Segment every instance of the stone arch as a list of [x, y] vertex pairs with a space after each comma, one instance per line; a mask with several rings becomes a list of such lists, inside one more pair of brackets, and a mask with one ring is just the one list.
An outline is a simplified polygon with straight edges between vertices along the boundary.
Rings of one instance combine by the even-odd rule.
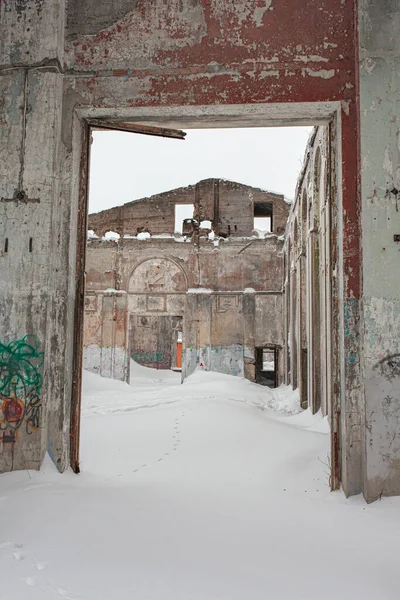
[[169, 257], [164, 257], [156, 256], [154, 257], [148, 257], [144, 259], [135, 266], [130, 275], [127, 288], [130, 293], [158, 293], [186, 292], [188, 287], [188, 281], [186, 272], [178, 262]]

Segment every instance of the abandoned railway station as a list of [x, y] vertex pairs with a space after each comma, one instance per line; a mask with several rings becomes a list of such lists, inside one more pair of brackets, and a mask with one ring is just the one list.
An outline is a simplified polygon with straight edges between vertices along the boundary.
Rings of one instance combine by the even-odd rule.
[[[285, 384], [299, 390], [301, 406], [328, 415], [331, 439], [330, 484], [348, 496], [362, 493], [367, 501], [400, 493], [400, 134], [400, 8], [396, 0], [234, 0], [115, 0], [26, 0], [0, 3], [0, 356], [0, 472], [40, 467], [47, 451], [61, 473], [70, 467], [79, 473], [80, 414], [82, 366], [104, 375], [128, 381], [130, 358], [147, 366], [179, 369], [184, 379], [200, 365], [271, 386]], [[182, 139], [194, 129], [282, 126], [313, 126], [292, 205], [283, 196], [222, 179], [209, 179], [87, 216], [91, 132], [95, 129], [129, 131], [133, 135], [167, 136]], [[183, 205], [191, 213], [180, 220]], [[264, 227], [257, 227], [255, 219], [264, 219]]]

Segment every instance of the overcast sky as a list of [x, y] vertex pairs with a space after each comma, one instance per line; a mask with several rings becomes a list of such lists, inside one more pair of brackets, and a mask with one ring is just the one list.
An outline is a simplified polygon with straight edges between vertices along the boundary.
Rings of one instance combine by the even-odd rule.
[[194, 183], [210, 177], [227, 179], [284, 194], [287, 198], [293, 198], [297, 179], [301, 166], [309, 133], [311, 128], [296, 127], [292, 128], [271, 128], [188, 130], [185, 141], [121, 132], [93, 132], [91, 155], [89, 212], [96, 212], [140, 198]]

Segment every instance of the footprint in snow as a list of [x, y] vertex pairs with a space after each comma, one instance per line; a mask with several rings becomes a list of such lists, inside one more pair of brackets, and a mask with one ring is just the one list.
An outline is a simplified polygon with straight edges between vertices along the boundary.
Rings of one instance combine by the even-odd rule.
[[25, 559], [25, 555], [18, 551], [14, 552], [13, 551], [12, 555], [15, 560], [20, 561]]
[[25, 583], [30, 586], [35, 586], [36, 584], [36, 580], [32, 577], [28, 577], [24, 579]]

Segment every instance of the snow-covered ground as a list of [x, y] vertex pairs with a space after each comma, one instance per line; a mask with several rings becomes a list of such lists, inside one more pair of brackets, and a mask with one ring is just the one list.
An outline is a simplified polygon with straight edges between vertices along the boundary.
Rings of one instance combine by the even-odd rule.
[[397, 599], [400, 538], [400, 499], [385, 499], [368, 507], [359, 496], [348, 500], [340, 493], [330, 493], [328, 459], [329, 438], [326, 420], [299, 411], [297, 395], [284, 388], [270, 390], [240, 379], [213, 373], [197, 372], [180, 386], [180, 375], [135, 367], [130, 386], [85, 372], [82, 432], [82, 474], [58, 474], [48, 458], [41, 472], [17, 472], [0, 476], [0, 600], [47, 600], [61, 598], [79, 600], [338, 600]]

